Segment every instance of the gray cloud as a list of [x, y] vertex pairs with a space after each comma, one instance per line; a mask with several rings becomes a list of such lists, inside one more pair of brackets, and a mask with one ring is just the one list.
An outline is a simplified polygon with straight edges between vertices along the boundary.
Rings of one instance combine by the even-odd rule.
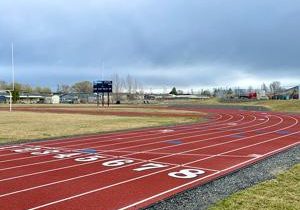
[[105, 64], [107, 77], [110, 73], [129, 74], [135, 75], [146, 84], [155, 86], [176, 85], [184, 87], [195, 86], [239, 85], [250, 80], [259, 82], [285, 78], [286, 82], [295, 83], [295, 77], [300, 78], [300, 61], [298, 57], [300, 53], [300, 30], [298, 26], [300, 18], [300, 3], [292, 0], [280, 0], [276, 1], [268, 0], [256, 1], [212, 0], [208, 1], [190, 0], [168, 0], [164, 1], [154, 0], [104, 0], [100, 1], [94, 0], [85, 1], [75, 0], [62, 1], [58, 0], [17, 0], [13, 1], [3, 0], [0, 4], [0, 76], [8, 80], [9, 76], [8, 66], [10, 62], [10, 42], [15, 41], [15, 53], [17, 77], [21, 81], [34, 84], [40, 82], [43, 77], [45, 84], [53, 85], [61, 81], [71, 82], [85, 78], [91, 80], [98, 76], [103, 60]]

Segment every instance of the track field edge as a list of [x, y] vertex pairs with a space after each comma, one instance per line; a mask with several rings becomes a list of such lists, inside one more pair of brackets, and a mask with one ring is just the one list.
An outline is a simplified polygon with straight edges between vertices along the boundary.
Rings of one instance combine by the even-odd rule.
[[227, 174], [221, 176], [209, 182], [192, 188], [176, 194], [170, 197], [150, 205], [146, 207], [142, 210], [183, 210], [181, 209], [190, 210], [203, 210], [208, 208], [217, 202], [235, 193], [267, 180], [274, 179], [279, 173], [289, 169], [300, 162], [300, 145], [296, 145], [281, 151], [270, 155], [251, 164], [237, 169]]

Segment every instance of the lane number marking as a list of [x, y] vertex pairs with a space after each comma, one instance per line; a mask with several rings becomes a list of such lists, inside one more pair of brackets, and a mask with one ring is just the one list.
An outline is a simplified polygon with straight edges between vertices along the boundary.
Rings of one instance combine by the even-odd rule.
[[193, 169], [184, 169], [177, 172], [172, 172], [168, 174], [170, 176], [176, 178], [185, 179], [189, 179], [197, 177], [199, 175], [201, 175], [205, 173], [203, 170]]
[[168, 165], [159, 164], [153, 163], [147, 163], [149, 164], [145, 164], [140, 167], [141, 168], [133, 169], [134, 171], [138, 171], [138, 172], [152, 169], [163, 168], [168, 167]]

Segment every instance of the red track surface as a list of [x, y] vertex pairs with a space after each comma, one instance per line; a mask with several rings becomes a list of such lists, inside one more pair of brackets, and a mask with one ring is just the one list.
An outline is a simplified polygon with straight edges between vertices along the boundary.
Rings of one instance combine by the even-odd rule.
[[300, 117], [296, 115], [288, 115], [273, 113], [215, 110], [205, 110], [213, 114], [209, 122], [190, 125], [148, 129], [100, 135], [96, 135], [60, 140], [45, 141], [34, 143], [0, 147], [0, 210], [38, 209], [138, 209], [192, 187], [205, 183], [296, 145], [300, 143]]

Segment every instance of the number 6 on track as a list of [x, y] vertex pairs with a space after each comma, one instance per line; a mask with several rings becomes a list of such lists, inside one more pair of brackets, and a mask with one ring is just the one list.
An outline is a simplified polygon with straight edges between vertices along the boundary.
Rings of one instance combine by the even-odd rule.
[[170, 176], [175, 178], [188, 179], [194, 178], [197, 177], [197, 176], [205, 173], [204, 171], [197, 169], [184, 169], [177, 172], [172, 172], [168, 174]]
[[133, 160], [125, 159], [121, 159], [119, 160], [114, 160], [106, 162], [105, 162], [101, 165], [105, 166], [112, 167], [120, 166], [131, 163], [135, 162]]

